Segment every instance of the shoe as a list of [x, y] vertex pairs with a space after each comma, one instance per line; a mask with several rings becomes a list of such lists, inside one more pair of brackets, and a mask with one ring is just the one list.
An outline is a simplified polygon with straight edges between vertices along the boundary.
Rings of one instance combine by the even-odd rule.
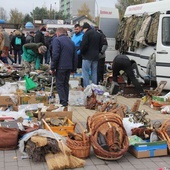
[[63, 110], [64, 111], [68, 111], [68, 106], [62, 106], [64, 107]]

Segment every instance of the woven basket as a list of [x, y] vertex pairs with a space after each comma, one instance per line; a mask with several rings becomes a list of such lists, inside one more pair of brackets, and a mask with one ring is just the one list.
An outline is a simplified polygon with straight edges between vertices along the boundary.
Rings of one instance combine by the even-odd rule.
[[[89, 117], [89, 126], [91, 134], [91, 144], [93, 148], [95, 154], [98, 158], [106, 160], [117, 160], [121, 158], [127, 151], [129, 146], [129, 142], [128, 137], [122, 123], [120, 116], [116, 115], [112, 113], [113, 114], [106, 113], [108, 114], [103, 113], [103, 117], [100, 113], [93, 116], [92, 116], [91, 120]], [[106, 132], [110, 127], [111, 126], [113, 126], [119, 129], [120, 134], [122, 146], [121, 150], [117, 152], [114, 152], [108, 151], [104, 149], [98, 144], [97, 139], [98, 133], [99, 131], [105, 134]]]
[[83, 140], [81, 141], [74, 140], [69, 138], [69, 135], [66, 140], [66, 145], [71, 149], [72, 153], [72, 155], [76, 156], [76, 157], [85, 159], [85, 158], [89, 157], [90, 153], [90, 149], [91, 145], [90, 142], [90, 138], [85, 134], [85, 130], [84, 129], [80, 123], [77, 123], [80, 127], [82, 131]]

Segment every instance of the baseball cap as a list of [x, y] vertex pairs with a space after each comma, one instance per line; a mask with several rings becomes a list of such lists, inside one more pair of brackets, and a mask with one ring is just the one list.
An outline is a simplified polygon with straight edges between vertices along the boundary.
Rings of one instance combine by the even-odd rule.
[[55, 31], [54, 30], [50, 30], [49, 34], [51, 35], [55, 34]]

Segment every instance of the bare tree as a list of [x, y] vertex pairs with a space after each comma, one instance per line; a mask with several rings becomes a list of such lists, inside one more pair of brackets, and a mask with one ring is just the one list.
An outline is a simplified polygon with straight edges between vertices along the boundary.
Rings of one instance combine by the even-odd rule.
[[0, 7], [0, 18], [6, 21], [7, 19], [7, 15], [5, 10], [3, 9], [5, 8]]
[[24, 16], [24, 15], [15, 8], [16, 9], [11, 9], [10, 12], [10, 18], [9, 22], [15, 24], [22, 24], [22, 23]]
[[90, 10], [88, 6], [87, 6], [85, 2], [81, 7], [82, 8], [78, 9], [78, 16], [80, 16], [84, 15], [88, 17], [90, 19], [92, 19], [92, 16], [90, 14]]

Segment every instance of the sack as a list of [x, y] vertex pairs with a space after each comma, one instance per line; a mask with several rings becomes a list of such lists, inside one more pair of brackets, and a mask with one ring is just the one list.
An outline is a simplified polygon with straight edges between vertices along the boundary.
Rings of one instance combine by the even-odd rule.
[[21, 38], [20, 37], [16, 37], [15, 40], [15, 45], [21, 45]]
[[9, 150], [16, 149], [18, 144], [18, 136], [19, 130], [15, 128], [12, 128], [0, 127], [0, 150]]

